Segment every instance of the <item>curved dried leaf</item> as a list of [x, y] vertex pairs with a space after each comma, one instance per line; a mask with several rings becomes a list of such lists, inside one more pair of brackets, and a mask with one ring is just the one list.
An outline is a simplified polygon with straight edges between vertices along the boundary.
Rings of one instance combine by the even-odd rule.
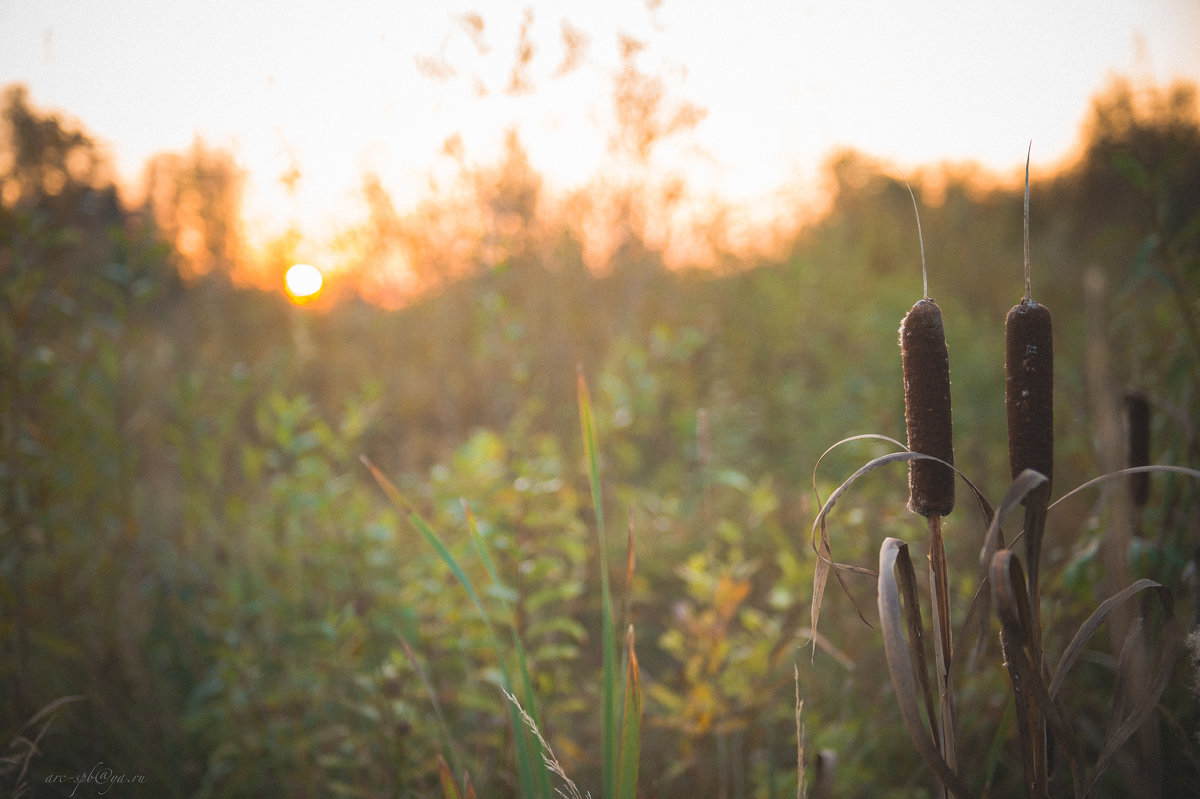
[[[1154, 711], [1170, 677], [1180, 641], [1180, 637], [1173, 611], [1166, 609], [1167, 617], [1164, 621], [1163, 638], [1158, 657], [1148, 680], [1142, 673], [1130, 673], [1130, 655], [1134, 649], [1145, 645], [1142, 624], [1135, 624], [1123, 648], [1120, 673], [1129, 677], [1120, 682], [1114, 702], [1114, 717], [1110, 720], [1108, 733], [1094, 769], [1092, 778], [1087, 788], [1087, 794], [1091, 795], [1098, 781], [1125, 742], [1147, 721]], [[1118, 715], [1131, 703], [1134, 707], [1118, 720]]]
[[1010, 550], [1002, 549], [993, 556], [989, 573], [990, 588], [1001, 622], [1001, 639], [1005, 662], [1013, 688], [1015, 713], [1027, 796], [1040, 796], [1045, 794], [1047, 775], [1044, 750], [1041, 746], [1043, 731], [1037, 700], [1031, 684], [1038, 679], [1035, 654], [1030, 647], [1038, 644], [1033, 634], [1030, 608], [1020, 562]]
[[[1048, 688], [1039, 652], [1034, 649], [1041, 646], [1035, 634], [1024, 574], [1019, 561], [1010, 550], [1000, 550], [993, 559], [991, 581], [993, 596], [1001, 622], [1005, 661], [1012, 678], [1027, 775], [1032, 775], [1031, 769], [1043, 770], [1039, 759], [1027, 745], [1026, 737], [1035, 740], [1041, 736], [1040, 718], [1045, 720], [1065, 754], [1077, 790], [1083, 782], [1082, 762], [1075, 732], [1068, 715]], [[1043, 773], [1039, 778], [1041, 787], [1046, 784]]]
[[[853, 603], [856, 610], [865, 623], [869, 623], [842, 579], [841, 572], [846, 571], [876, 577], [876, 572], [850, 564], [840, 563], [833, 560], [827, 524], [827, 517], [837, 501], [857, 479], [881, 467], [894, 463], [904, 463], [919, 459], [929, 459], [938, 461], [951, 468], [967, 485], [975, 496], [986, 519], [990, 521], [992, 514], [991, 507], [982, 493], [965, 475], [951, 464], [929, 455], [905, 450], [878, 457], [863, 465], [832, 492], [828, 500], [822, 506], [817, 496], [820, 508], [811, 531], [811, 544], [818, 557], [814, 570], [813, 597], [810, 616], [810, 627], [817, 631], [821, 605], [831, 569], [843, 590]], [[869, 438], [876, 438], [898, 444], [893, 440], [883, 436], [862, 435], [846, 439], [838, 443]]]
[[960, 640], [964, 649], [977, 651], [986, 640], [987, 626], [991, 610], [990, 568], [996, 553], [1006, 547], [1001, 525], [1003, 521], [1024, 499], [1034, 489], [1046, 482], [1046, 478], [1038, 472], [1026, 469], [1012, 482], [1004, 497], [992, 513], [980, 552], [980, 572], [978, 588], [968, 608], [961, 627]]
[[1103, 602], [1081, 625], [1064, 651], [1054, 672], [1050, 687], [1050, 693], [1055, 696], [1061, 687], [1066, 675], [1078, 659], [1087, 644], [1111, 613], [1120, 605], [1139, 592], [1146, 590], [1155, 590], [1159, 595], [1169, 619], [1173, 620], [1173, 599], [1168, 589], [1153, 580], [1142, 578]]
[[1064, 501], [1093, 486], [1111, 479], [1134, 474], [1154, 472], [1159, 472], [1180, 474], [1200, 479], [1200, 470], [1177, 466], [1167, 465], [1151, 465], [1126, 468], [1110, 472], [1087, 481], [1068, 492], [1049, 505], [1048, 509], [1052, 509]]
[[1001, 523], [1033, 490], [1047, 481], [1046, 477], [1040, 473], [1031, 469], [1025, 469], [1014, 479], [1005, 495], [997, 507], [988, 527], [980, 555], [980, 563], [989, 568], [996, 552], [1006, 547], [1001, 528]]
[[[922, 721], [917, 699], [918, 690], [923, 693], [929, 720], [933, 719], [933, 701], [924, 664], [914, 669], [914, 660], [922, 663], [922, 658], [916, 656], [916, 650], [924, 648], [920, 641], [912, 642], [911, 648], [905, 638], [905, 629], [912, 630], [919, 627], [919, 609], [915, 604], [915, 575], [906, 543], [891, 537], [884, 540], [880, 550], [878, 586], [878, 605], [886, 659], [896, 697], [906, 729], [918, 752], [946, 788], [957, 797], [964, 799], [973, 796], [965, 783], [943, 758], [931, 731]], [[906, 607], [901, 609], [901, 594], [905, 595]]]
[[864, 440], [880, 441], [895, 445], [901, 452], [907, 451], [907, 446], [903, 443], [890, 437], [880, 434], [859, 434], [842, 439], [829, 447], [817, 458], [814, 465], [812, 478], [814, 494], [819, 508], [822, 504], [817, 483], [817, 473], [821, 464], [825, 457], [843, 445], [854, 442]]
[[[1163, 625], [1156, 659], [1148, 674], [1129, 674], [1131, 647], [1145, 645], [1141, 623], [1134, 625], [1122, 649], [1116, 694], [1114, 698], [1114, 717], [1110, 720], [1106, 737], [1084, 794], [1091, 795], [1100, 779], [1121, 747], [1136, 730], [1142, 726], [1154, 711], [1170, 677], [1180, 642], [1181, 636], [1170, 591], [1159, 583], [1148, 579], [1141, 579], [1104, 601], [1081, 626], [1064, 652], [1049, 687], [1051, 696], [1056, 695], [1069, 671], [1078, 659], [1087, 644], [1115, 609], [1142, 591], [1152, 590], [1160, 600], [1163, 611]], [[1131, 697], [1126, 687], [1135, 685], [1139, 696]], [[1117, 718], [1131, 704], [1132, 709]]]

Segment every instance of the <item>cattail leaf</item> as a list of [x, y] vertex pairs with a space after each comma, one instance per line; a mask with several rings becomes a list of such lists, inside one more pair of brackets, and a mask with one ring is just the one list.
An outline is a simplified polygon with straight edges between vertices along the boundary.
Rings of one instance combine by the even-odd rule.
[[[1012, 679], [1023, 746], [1029, 736], [1032, 745], [1041, 739], [1041, 719], [1048, 723], [1064, 753], [1077, 789], [1083, 782], [1082, 761], [1076, 735], [1066, 712], [1047, 685], [1039, 653], [1034, 651], [1041, 643], [1037, 640], [1027, 592], [1025, 576], [1014, 553], [1007, 549], [997, 552], [992, 561], [990, 581], [993, 597], [1001, 623], [1001, 638], [1006, 664]], [[1031, 747], [1022, 753], [1033, 794], [1040, 795], [1045, 785], [1044, 761]]]
[[1179, 466], [1158, 464], [1153, 465], [1121, 469], [1112, 471], [1091, 479], [1064, 494], [1050, 504], [1048, 509], [1052, 509], [1068, 499], [1085, 490], [1108, 480], [1120, 477], [1142, 473], [1162, 472], [1185, 475], [1200, 480], [1200, 470]]
[[851, 600], [861, 619], [869, 624], [841, 577], [841, 570], [855, 571], [874, 577], [876, 573], [848, 564], [838, 563], [832, 560], [831, 544], [827, 524], [827, 516], [838, 500], [858, 478], [887, 464], [911, 460], [915, 454], [907, 452], [898, 452], [878, 457], [863, 465], [833, 491], [827, 501], [820, 507], [811, 532], [811, 541], [818, 558], [814, 568], [814, 584], [810, 615], [810, 624], [814, 634], [818, 629], [819, 616], [830, 570], [838, 580], [844, 592]]
[[1154, 664], [1146, 674], [1141, 668], [1132, 668], [1130, 664], [1143, 662], [1140, 649], [1146, 645], [1140, 618], [1132, 627], [1119, 659], [1118, 685], [1115, 691], [1113, 716], [1109, 722], [1109, 729], [1086, 790], [1090, 794], [1126, 741], [1151, 718], [1170, 678], [1180, 641], [1179, 629], [1172, 612], [1167, 611], [1169, 615], [1165, 622], [1164, 637]]
[[[836, 503], [859, 478], [883, 466], [896, 463], [927, 459], [938, 460], [932, 456], [917, 452], [904, 451], [886, 454], [873, 459], [859, 468], [831, 493], [827, 501], [820, 506], [811, 531], [811, 545], [817, 556], [814, 572], [813, 598], [810, 611], [810, 625], [815, 634], [818, 629], [819, 615], [830, 572], [834, 574], [844, 592], [851, 600], [861, 619], [870, 624], [842, 578], [842, 571], [876, 577], [878, 573], [865, 568], [833, 560], [827, 518]], [[941, 462], [962, 479], [977, 500], [986, 521], [990, 521], [993, 514], [990, 505], [983, 494], [974, 483], [951, 464]], [[901, 445], [892, 439], [881, 436], [865, 435], [846, 439], [839, 443], [867, 438], [877, 438]]]
[[1152, 590], [1158, 594], [1166, 615], [1170, 620], [1174, 621], [1173, 606], [1173, 599], [1168, 589], [1153, 580], [1142, 578], [1101, 603], [1091, 615], [1080, 626], [1064, 651], [1054, 672], [1050, 687], [1051, 694], [1055, 695], [1061, 687], [1066, 676], [1099, 628], [1117, 607], [1141, 591]]
[[[915, 604], [916, 580], [907, 544], [898, 539], [887, 537], [880, 548], [878, 587], [878, 607], [886, 660], [895, 694], [907, 732], [919, 754], [941, 782], [955, 796], [964, 799], [973, 796], [964, 781], [942, 756], [934, 737], [933, 702], [926, 669], [917, 651], [924, 648], [920, 641], [906, 641], [905, 632], [920, 628], [919, 609]], [[917, 697], [918, 692], [923, 695], [929, 726], [923, 723]], [[902, 595], [906, 599], [902, 609]]]
[[1032, 682], [1038, 679], [1035, 655], [1031, 649], [1037, 645], [1020, 562], [1010, 550], [1002, 549], [993, 556], [990, 568], [990, 585], [1001, 623], [1001, 645], [1013, 688], [1015, 713], [1027, 796], [1045, 796], [1047, 777], [1037, 696], [1032, 689]]
[[923, 299], [913, 305], [902, 321], [899, 333], [903, 371], [907, 449], [933, 456], [935, 461], [910, 461], [910, 509], [919, 514], [946, 516], [953, 510], [955, 484], [949, 362], [941, 310], [933, 300]]
[[837, 762], [837, 754], [831, 749], [822, 749], [815, 758], [814, 773], [814, 780], [808, 795], [808, 799], [830, 799], [834, 796], [833, 785]]
[[[1124, 686], [1136, 685], [1139, 696], [1131, 700], [1126, 690], [1117, 691], [1114, 700], [1114, 719], [1110, 719], [1109, 729], [1085, 791], [1089, 796], [1122, 745], [1153, 713], [1171, 675], [1181, 639], [1178, 621], [1175, 616], [1173, 598], [1169, 590], [1157, 582], [1142, 578], [1104, 601], [1080, 627], [1064, 651], [1049, 686], [1051, 696], [1057, 695], [1068, 673], [1098, 629], [1117, 608], [1142, 591], [1151, 591], [1159, 598], [1163, 613], [1162, 627], [1154, 663], [1146, 673], [1128, 674], [1129, 647], [1146, 644], [1139, 624], [1133, 625], [1118, 662], [1122, 665], [1119, 683]], [[1132, 709], [1124, 711], [1132, 703]]]
[[1032, 470], [1024, 470], [1013, 482], [990, 518], [979, 558], [981, 566], [978, 588], [969, 606], [961, 628], [964, 642], [972, 640], [981, 641], [986, 631], [991, 610], [990, 569], [995, 554], [1006, 547], [1002, 526], [1003, 520], [1018, 506], [1022, 503], [1028, 494], [1046, 481], [1045, 476]]

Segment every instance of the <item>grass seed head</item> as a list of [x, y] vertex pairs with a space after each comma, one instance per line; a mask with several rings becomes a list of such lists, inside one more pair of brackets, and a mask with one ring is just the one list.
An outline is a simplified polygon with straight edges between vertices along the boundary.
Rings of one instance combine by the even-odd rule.
[[1011, 473], [1014, 478], [1027, 468], [1036, 470], [1048, 478], [1039, 491], [1048, 496], [1053, 470], [1053, 343], [1051, 314], [1048, 308], [1027, 297], [1011, 309], [1006, 320], [1006, 405]]
[[[954, 463], [951, 409], [949, 362], [941, 310], [932, 299], [922, 299], [916, 303], [905, 317], [899, 330], [904, 382], [905, 412], [909, 450], [940, 458], [950, 464]], [[951, 468], [932, 460], [918, 459], [910, 461], [909, 479], [910, 487], [909, 509], [919, 514], [945, 516], [953, 510], [955, 496], [955, 475]]]

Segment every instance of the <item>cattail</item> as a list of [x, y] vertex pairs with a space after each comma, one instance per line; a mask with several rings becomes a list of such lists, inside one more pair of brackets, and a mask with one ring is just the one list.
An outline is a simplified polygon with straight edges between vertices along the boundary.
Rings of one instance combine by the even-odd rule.
[[1006, 320], [1006, 403], [1011, 474], [1014, 478], [1027, 468], [1036, 470], [1048, 478], [1045, 490], [1048, 494], [1053, 468], [1053, 355], [1051, 314], [1048, 308], [1026, 297], [1011, 309]]
[[[941, 310], [932, 299], [922, 299], [916, 303], [904, 318], [899, 331], [904, 381], [905, 409], [908, 449], [936, 457], [950, 464], [954, 462], [953, 449], [949, 362]], [[953, 510], [955, 496], [955, 476], [952, 469], [933, 460], [915, 459], [910, 462], [909, 478], [910, 488], [909, 509], [924, 516], [946, 516]]]
[[1044, 497], [1049, 495], [1053, 468], [1053, 342], [1051, 313], [1047, 307], [1036, 302], [1031, 296], [1029, 245], [1029, 192], [1027, 159], [1025, 205], [1025, 297], [1009, 311], [1006, 320], [1006, 405], [1011, 473], [1014, 478], [1027, 468], [1041, 473], [1048, 479], [1035, 493]]
[[[1150, 406], [1147, 398], [1142, 392], [1131, 392], [1125, 396], [1125, 405], [1128, 428], [1128, 467], [1147, 466], [1150, 461]], [[1131, 499], [1136, 507], [1144, 508], [1149, 498], [1149, 473], [1139, 472], [1130, 476]]]

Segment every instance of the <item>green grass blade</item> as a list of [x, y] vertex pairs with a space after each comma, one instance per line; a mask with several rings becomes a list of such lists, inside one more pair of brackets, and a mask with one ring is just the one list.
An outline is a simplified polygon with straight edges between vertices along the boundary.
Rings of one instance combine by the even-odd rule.
[[[539, 728], [543, 726], [538, 710], [526, 651], [521, 638], [515, 609], [505, 600], [501, 600], [509, 611], [511, 633], [522, 690], [525, 696], [526, 710], [535, 726]], [[531, 760], [531, 768], [536, 779], [539, 796], [548, 797], [553, 795], [549, 771], [532, 762], [534, 751], [538, 749], [534, 744], [532, 734], [524, 724], [514, 726], [514, 733], [517, 739], [523, 739]], [[463, 507], [472, 541], [495, 586], [503, 586], [497, 569], [480, 532], [474, 515], [464, 501]]]
[[642, 714], [642, 690], [640, 680], [640, 675], [634, 642], [634, 629], [631, 624], [628, 629], [626, 642], [627, 652], [627, 663], [624, 704], [621, 726], [620, 757], [617, 782], [617, 799], [636, 799], [636, 795], [640, 750], [640, 734]]
[[602, 627], [602, 738], [601, 745], [602, 767], [602, 798], [611, 799], [615, 794], [618, 767], [616, 759], [617, 743], [616, 716], [616, 662], [612, 601], [607, 562], [607, 550], [599, 474], [598, 455], [593, 409], [584, 377], [581, 372], [578, 377], [578, 399], [584, 448], [596, 520], [600, 568]]
[[[511, 692], [513, 685], [503, 649], [475, 588], [469, 577], [437, 534], [414, 507], [404, 497], [391, 481], [368, 459], [363, 457], [363, 461], [380, 487], [397, 508], [403, 511], [410, 523], [432, 547], [466, 591], [486, 628], [500, 669], [504, 691]], [[510, 706], [509, 712], [517, 753], [518, 776], [524, 795], [552, 798], [548, 777], [535, 756], [536, 749], [516, 709]]]
[[443, 793], [444, 799], [463, 799], [463, 795], [452, 774], [450, 767], [444, 759], [439, 756], [439, 775]]

